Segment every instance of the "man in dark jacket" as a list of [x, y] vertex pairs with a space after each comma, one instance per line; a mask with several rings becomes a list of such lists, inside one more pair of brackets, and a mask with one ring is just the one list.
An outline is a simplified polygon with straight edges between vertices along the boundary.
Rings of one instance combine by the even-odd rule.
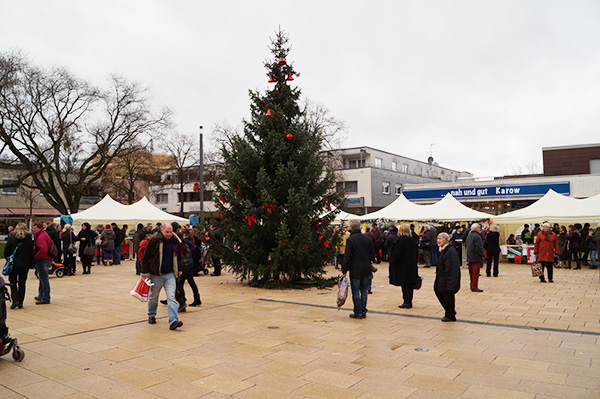
[[480, 271], [484, 256], [483, 243], [480, 233], [480, 228], [479, 224], [475, 223], [471, 227], [470, 232], [466, 239], [467, 261], [470, 278], [470, 288], [472, 292], [483, 292], [483, 290], [479, 289], [478, 284]]
[[[55, 223], [50, 223], [44, 230], [49, 236], [57, 248], [61, 248], [61, 241], [60, 236], [58, 230], [57, 231], [58, 225]], [[62, 252], [59, 250], [57, 255], [55, 256], [53, 260], [55, 263], [62, 264]]]
[[383, 235], [381, 231], [378, 227], [377, 223], [373, 223], [372, 226], [371, 233], [372, 231], [372, 238], [374, 246], [375, 254], [375, 263], [380, 265], [381, 261], [381, 252], [383, 245]]
[[113, 264], [118, 266], [121, 262], [121, 246], [124, 240], [127, 229], [127, 225], [123, 225], [123, 229], [118, 228], [117, 223], [111, 223], [111, 225], [116, 237], [115, 242], [114, 255]]
[[436, 276], [434, 284], [434, 291], [438, 299], [445, 311], [445, 315], [442, 319], [443, 322], [447, 322], [456, 321], [455, 300], [455, 295], [460, 289], [460, 264], [455, 247], [449, 244], [449, 235], [441, 232], [438, 236], [437, 241], [440, 251], [436, 268]]
[[140, 275], [141, 271], [141, 261], [137, 255], [139, 250], [140, 243], [146, 236], [146, 231], [142, 223], [138, 223], [136, 230], [133, 236], [133, 248], [136, 255], [136, 275]]
[[429, 226], [429, 230], [431, 235], [430, 244], [430, 262], [432, 266], [436, 266], [437, 264], [437, 256], [438, 252], [437, 239], [438, 232], [434, 225], [432, 224], [430, 225]]
[[149, 277], [154, 285], [150, 287], [150, 292], [148, 304], [148, 321], [151, 325], [156, 323], [157, 308], [160, 291], [164, 285], [167, 300], [170, 330], [174, 330], [183, 325], [178, 319], [178, 304], [176, 300], [176, 279], [180, 277], [183, 269], [183, 256], [186, 249], [184, 244], [174, 232], [171, 224], [165, 224], [162, 229], [154, 234], [146, 246], [143, 256], [141, 266], [142, 278]]
[[366, 307], [367, 303], [368, 292], [371, 288], [372, 272], [372, 267], [371, 260], [375, 253], [373, 242], [370, 238], [360, 232], [360, 221], [354, 220], [349, 224], [352, 231], [346, 243], [346, 248], [343, 262], [342, 271], [344, 277], [349, 270], [350, 274], [350, 279], [354, 309], [354, 313], [350, 314], [350, 318], [365, 318], [367, 311]]

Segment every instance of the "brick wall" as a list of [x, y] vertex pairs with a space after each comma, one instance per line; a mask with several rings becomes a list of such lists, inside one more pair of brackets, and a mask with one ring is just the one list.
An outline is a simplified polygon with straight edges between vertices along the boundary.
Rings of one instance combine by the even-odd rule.
[[590, 159], [600, 159], [600, 146], [589, 146], [591, 147], [569, 148], [550, 150], [543, 149], [543, 158], [544, 176], [551, 176], [585, 174], [590, 174]]

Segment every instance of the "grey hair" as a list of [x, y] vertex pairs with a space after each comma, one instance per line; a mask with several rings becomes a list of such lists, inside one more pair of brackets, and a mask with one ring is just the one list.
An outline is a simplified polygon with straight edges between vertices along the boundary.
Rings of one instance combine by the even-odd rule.
[[477, 223], [474, 223], [471, 225], [471, 229], [474, 230], [480, 227], [481, 226]]
[[438, 234], [438, 238], [442, 238], [443, 239], [447, 242], [451, 241], [450, 240], [450, 236], [447, 233], [443, 232]]
[[359, 230], [361, 227], [361, 222], [358, 220], [352, 220], [350, 223], [350, 228], [353, 230]]
[[494, 224], [490, 226], [490, 231], [494, 232], [498, 232], [499, 230], [499, 229], [498, 225], [497, 225]]

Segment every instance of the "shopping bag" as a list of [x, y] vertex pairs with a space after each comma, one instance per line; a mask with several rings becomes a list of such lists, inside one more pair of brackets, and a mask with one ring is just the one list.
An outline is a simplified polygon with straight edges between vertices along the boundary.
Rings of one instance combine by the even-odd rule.
[[347, 298], [348, 290], [348, 280], [346, 276], [342, 276], [338, 282], [337, 305], [339, 307], [343, 306]]
[[147, 302], [149, 298], [150, 287], [154, 285], [149, 278], [140, 278], [134, 287], [130, 292], [130, 294], [138, 299], [143, 302]]
[[543, 270], [541, 264], [537, 263], [531, 265], [532, 275], [532, 277], [538, 277], [543, 275]]

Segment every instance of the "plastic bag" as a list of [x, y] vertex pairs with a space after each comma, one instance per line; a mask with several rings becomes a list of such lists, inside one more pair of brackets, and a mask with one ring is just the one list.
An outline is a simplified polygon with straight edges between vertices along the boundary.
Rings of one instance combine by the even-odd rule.
[[539, 277], [543, 275], [544, 273], [541, 264], [537, 263], [536, 263], [532, 265], [531, 264], [532, 276], [533, 277]]
[[138, 299], [143, 302], [147, 302], [149, 299], [149, 295], [150, 287], [154, 285], [149, 278], [140, 278], [134, 287], [130, 292], [130, 294]]
[[337, 305], [339, 307], [343, 306], [347, 298], [348, 290], [348, 280], [346, 276], [342, 276], [338, 282]]

